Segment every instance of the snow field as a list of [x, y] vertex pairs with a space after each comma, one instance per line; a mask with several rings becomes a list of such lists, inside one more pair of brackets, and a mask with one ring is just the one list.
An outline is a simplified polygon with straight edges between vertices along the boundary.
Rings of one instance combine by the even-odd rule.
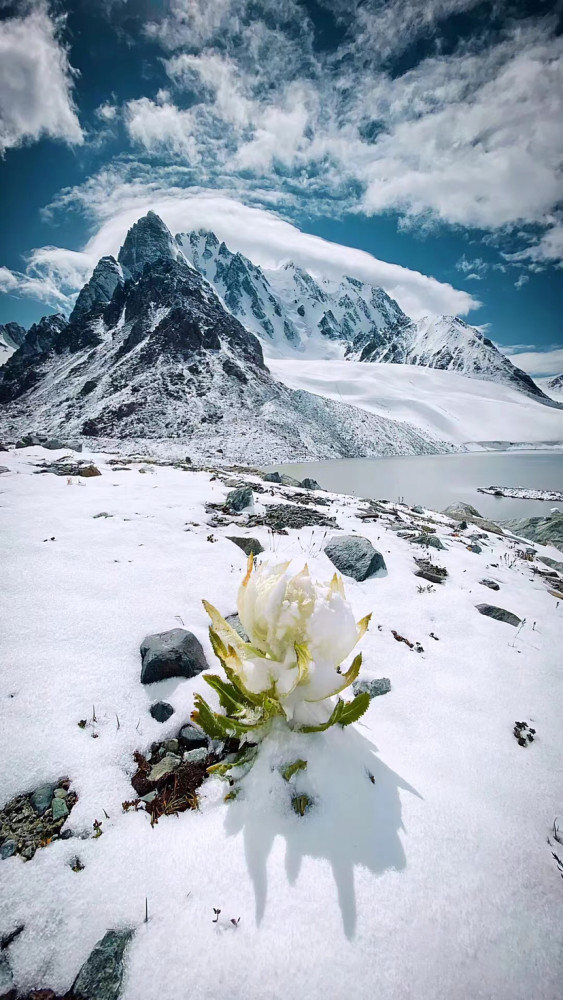
[[[412, 557], [424, 551], [397, 537], [385, 521], [361, 522], [354, 517], [359, 501], [331, 494], [329, 510], [346, 533], [365, 534], [386, 558], [388, 576], [344, 584], [357, 619], [372, 610], [372, 624], [361, 644], [364, 678], [389, 676], [392, 692], [375, 700], [357, 727], [310, 736], [294, 734], [287, 745], [273, 733], [245, 782], [244, 798], [225, 805], [225, 786], [214, 779], [204, 786], [200, 811], [162, 818], [154, 829], [145, 813], [122, 813], [121, 802], [131, 797], [132, 752], [176, 734], [191, 712], [194, 691], [213, 696], [201, 677], [141, 686], [139, 645], [145, 634], [184, 625], [198, 636], [215, 671], [201, 597], [230, 614], [247, 560], [226, 536], [246, 533], [240, 527], [209, 528], [203, 503], [222, 500], [228, 488], [207, 473], [160, 468], [114, 472], [103, 455], [91, 455], [103, 476], [85, 480], [34, 474], [30, 463], [48, 455], [40, 448], [1, 456], [11, 471], [0, 478], [2, 657], [0, 680], [1, 802], [66, 773], [80, 797], [67, 823], [76, 836], [39, 850], [28, 864], [16, 857], [0, 862], [1, 936], [23, 921], [26, 929], [8, 950], [18, 987], [67, 989], [91, 949], [109, 927], [126, 924], [137, 929], [128, 954], [123, 1000], [185, 997], [194, 1000], [280, 1000], [291, 996], [399, 1000], [559, 1000], [561, 977], [561, 880], [546, 839], [556, 814], [561, 816], [561, 606], [520, 560], [510, 569], [502, 557], [513, 553], [510, 540], [489, 535], [479, 556], [452, 537], [448, 519], [434, 515], [446, 552], [430, 550], [433, 561], [449, 569], [445, 585], [420, 595]], [[308, 528], [277, 537], [260, 527], [249, 530], [267, 549], [262, 558], [306, 560], [314, 577], [328, 580], [334, 568], [322, 551], [325, 528]], [[300, 755], [309, 768], [294, 779], [316, 802], [304, 819], [291, 813], [288, 788], [275, 767]], [[499, 605], [527, 620], [521, 631], [479, 615], [474, 606], [482, 601]], [[526, 719], [537, 731], [536, 743], [523, 750], [511, 734], [514, 721]], [[150, 718], [148, 706], [159, 699], [170, 701], [176, 712], [164, 726]], [[255, 493], [255, 509], [281, 501], [279, 493]], [[420, 655], [393, 638], [391, 629], [425, 647]], [[498, 594], [478, 583], [486, 575], [499, 581]], [[75, 874], [67, 863], [77, 854], [86, 868]], [[103, 836], [91, 839], [93, 819], [102, 820]], [[218, 924], [212, 924], [213, 906], [222, 909]], [[558, 550], [538, 548], [556, 559]]]

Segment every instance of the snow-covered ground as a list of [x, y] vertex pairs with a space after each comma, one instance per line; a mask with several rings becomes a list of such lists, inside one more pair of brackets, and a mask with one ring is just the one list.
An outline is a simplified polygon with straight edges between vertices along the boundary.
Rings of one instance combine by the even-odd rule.
[[486, 442], [523, 442], [537, 444], [563, 442], [563, 410], [547, 406], [506, 385], [466, 377], [455, 372], [397, 364], [369, 364], [335, 360], [325, 361], [268, 359], [268, 365], [275, 376], [289, 386], [353, 405], [372, 413], [402, 421], [406, 421], [426, 432], [455, 444]]
[[[37, 448], [0, 455], [9, 472], [0, 475], [2, 645], [0, 754], [1, 801], [67, 774], [80, 797], [67, 822], [75, 836], [41, 848], [27, 864], [16, 856], [0, 862], [0, 938], [23, 921], [25, 928], [7, 950], [18, 987], [68, 989], [82, 962], [109, 927], [133, 926], [122, 1000], [286, 1000], [290, 997], [372, 1000], [560, 1000], [562, 976], [561, 929], [562, 880], [548, 840], [555, 816], [563, 816], [561, 735], [563, 606], [516, 555], [513, 540], [488, 534], [475, 554], [444, 516], [433, 519], [446, 551], [428, 550], [449, 575], [444, 585], [420, 594], [412, 557], [425, 551], [396, 535], [394, 514], [367, 523], [357, 519], [358, 499], [332, 495], [329, 512], [344, 530], [366, 536], [385, 554], [387, 576], [345, 585], [357, 619], [373, 611], [371, 628], [361, 643], [364, 678], [390, 677], [392, 692], [375, 700], [356, 728], [296, 738], [291, 750], [306, 753], [310, 767], [299, 779], [317, 802], [304, 818], [291, 813], [269, 762], [278, 750], [272, 744], [250, 774], [243, 798], [226, 805], [223, 785], [209, 780], [199, 811], [164, 818], [152, 829], [146, 812], [122, 812], [121, 803], [131, 797], [132, 752], [176, 734], [192, 710], [194, 691], [210, 692], [201, 678], [141, 686], [139, 644], [146, 634], [184, 625], [198, 636], [212, 665], [203, 597], [230, 614], [245, 566], [245, 555], [225, 536], [246, 533], [244, 528], [209, 528], [204, 502], [224, 500], [228, 486], [212, 474], [162, 467], [117, 471], [95, 454], [102, 476], [81, 480], [33, 474], [32, 461], [58, 456]], [[478, 389], [505, 395], [512, 413], [519, 413], [510, 390], [441, 372], [368, 366], [398, 411], [401, 386], [428, 376], [428, 415], [434, 412], [429, 385], [452, 386], [444, 402], [442, 434], [464, 412], [464, 437], [486, 437], [487, 416], [472, 415]], [[262, 540], [266, 558], [308, 563], [314, 576], [327, 580], [334, 568], [322, 551], [325, 529], [309, 528], [277, 536], [260, 526], [248, 532]], [[478, 614], [475, 604], [495, 603], [526, 620], [521, 630]], [[523, 749], [514, 738], [513, 722], [525, 720], [536, 730], [536, 742]], [[164, 726], [150, 718], [148, 706], [163, 697], [176, 711]], [[284, 500], [284, 489], [264, 484], [268, 492], [255, 494], [255, 511]], [[394, 638], [391, 629], [424, 647], [419, 654]], [[498, 594], [479, 583], [484, 576], [499, 581]], [[96, 727], [78, 728], [78, 720], [91, 718], [95, 708]], [[91, 838], [93, 820], [102, 820], [103, 836]], [[522, 402], [522, 419], [537, 406], [529, 399]], [[68, 862], [78, 855], [85, 869], [74, 872]], [[560, 560], [559, 551], [546, 547], [541, 553]], [[545, 438], [553, 437], [546, 410]], [[417, 519], [405, 507], [398, 518]]]

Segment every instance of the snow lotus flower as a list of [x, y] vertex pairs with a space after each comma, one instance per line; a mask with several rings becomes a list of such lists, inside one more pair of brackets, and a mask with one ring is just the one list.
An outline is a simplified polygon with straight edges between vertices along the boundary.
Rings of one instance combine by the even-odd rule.
[[240, 587], [237, 601], [240, 620], [249, 640], [245, 642], [212, 605], [203, 602], [211, 620], [210, 635], [212, 646], [225, 671], [226, 680], [217, 675], [204, 675], [204, 679], [218, 693], [222, 712], [214, 712], [200, 695], [196, 695], [196, 709], [192, 716], [214, 740], [234, 736], [242, 742], [255, 742], [262, 738], [274, 717], [282, 717], [291, 728], [307, 732], [323, 730], [334, 724], [347, 725], [357, 720], [369, 706], [369, 694], [361, 694], [348, 703], [333, 699], [355, 680], [360, 670], [361, 654], [356, 656], [345, 673], [340, 668], [368, 627], [370, 615], [356, 623], [350, 606], [346, 601], [342, 579], [336, 574], [328, 584], [313, 582], [307, 567], [292, 577], [288, 563], [272, 565], [266, 562], [256, 567], [251, 555], [246, 575]]

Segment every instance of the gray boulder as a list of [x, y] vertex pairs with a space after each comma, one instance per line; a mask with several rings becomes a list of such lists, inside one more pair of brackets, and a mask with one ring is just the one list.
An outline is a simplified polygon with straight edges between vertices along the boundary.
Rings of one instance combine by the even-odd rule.
[[320, 490], [321, 488], [320, 484], [315, 480], [311, 478], [304, 478], [300, 483], [301, 488], [312, 490]]
[[552, 545], [563, 551], [563, 512], [555, 510], [546, 515], [503, 522], [512, 532], [525, 539], [544, 545]]
[[133, 935], [133, 930], [109, 930], [97, 944], [80, 970], [71, 990], [71, 996], [80, 1000], [118, 1000], [121, 990], [124, 968], [124, 957], [126, 949]]
[[48, 450], [61, 450], [61, 449], [74, 451], [78, 452], [82, 452], [82, 444], [74, 441], [66, 441], [56, 438], [51, 438], [43, 443], [43, 447]]
[[472, 505], [459, 501], [451, 504], [442, 511], [441, 513], [455, 520], [462, 520], [475, 517], [480, 518], [482, 515]]
[[424, 533], [412, 539], [413, 544], [418, 544], [435, 548], [439, 550], [444, 550], [445, 547], [436, 535]]
[[391, 689], [391, 683], [389, 678], [384, 677], [371, 680], [358, 680], [353, 683], [352, 687], [354, 695], [366, 692], [369, 694], [371, 699], [389, 693]]
[[52, 801], [56, 784], [52, 783], [45, 783], [34, 790], [30, 797], [31, 804], [34, 810], [38, 815], [42, 815], [50, 806]]
[[324, 552], [340, 572], [360, 582], [365, 580], [380, 570], [385, 570], [386, 566], [383, 556], [372, 544], [367, 538], [359, 536], [342, 536], [332, 538], [325, 547]]
[[4, 473], [8, 473], [10, 471], [8, 467], [2, 466], [0, 466], [0, 474]]
[[225, 504], [231, 511], [240, 512], [251, 506], [253, 502], [253, 494], [252, 489], [248, 486], [243, 486], [230, 491], [227, 495]]
[[281, 477], [280, 473], [276, 471], [277, 472], [265, 473], [263, 476], [263, 481], [272, 483], [281, 484]]
[[257, 538], [237, 536], [227, 536], [230, 540], [242, 550], [247, 556], [252, 555], [258, 555], [265, 550]]
[[163, 723], [169, 719], [174, 712], [173, 707], [168, 703], [161, 701], [159, 701], [152, 704], [149, 711], [151, 716], [158, 722]]
[[204, 652], [200, 642], [191, 632], [181, 628], [177, 628], [169, 631], [148, 636], [142, 642], [140, 650], [142, 660], [141, 683], [145, 684], [152, 683], [172, 677], [194, 677], [208, 667]]
[[494, 591], [498, 591], [500, 588], [499, 584], [495, 581], [491, 579], [487, 578], [483, 578], [479, 583], [483, 585]]
[[475, 606], [480, 614], [487, 616], [494, 619], [511, 625], [516, 627], [521, 623], [521, 619], [514, 614], [504, 609], [486, 604], [480, 604]]

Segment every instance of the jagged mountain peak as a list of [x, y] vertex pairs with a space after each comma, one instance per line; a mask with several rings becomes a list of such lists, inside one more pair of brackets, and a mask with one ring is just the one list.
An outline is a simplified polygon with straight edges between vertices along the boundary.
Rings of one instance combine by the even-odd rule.
[[118, 261], [122, 268], [125, 277], [139, 277], [147, 263], [151, 263], [162, 257], [177, 260], [181, 254], [179, 247], [171, 232], [160, 217], [154, 211], [150, 210], [146, 215], [140, 218], [129, 230], [118, 255]]
[[4, 364], [13, 353], [20, 347], [24, 340], [26, 335], [26, 331], [24, 327], [14, 322], [9, 322], [6, 324], [0, 324], [0, 365]]
[[86, 315], [96, 305], [101, 309], [110, 301], [117, 285], [123, 283], [123, 271], [121, 266], [112, 255], [101, 257], [94, 269], [91, 277], [79, 294], [69, 319], [73, 322]]

